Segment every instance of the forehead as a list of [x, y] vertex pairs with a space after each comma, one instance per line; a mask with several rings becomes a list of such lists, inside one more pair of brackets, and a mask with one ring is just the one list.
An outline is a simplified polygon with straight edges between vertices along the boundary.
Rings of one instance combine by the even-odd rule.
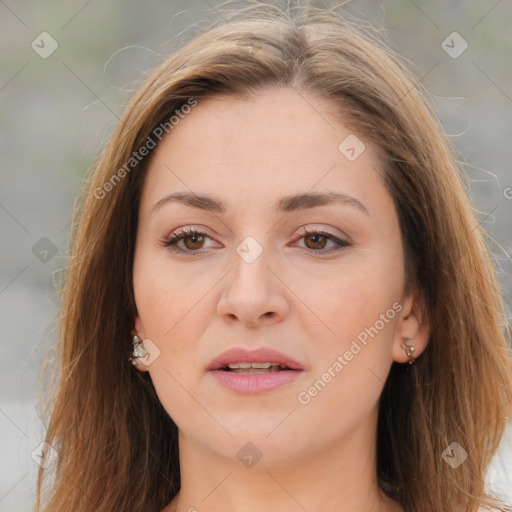
[[260, 201], [266, 204], [292, 192], [319, 191], [345, 192], [364, 197], [377, 187], [386, 193], [382, 184], [380, 164], [370, 144], [353, 133], [333, 115], [333, 105], [326, 100], [299, 93], [290, 88], [273, 88], [249, 98], [240, 98], [225, 95], [199, 100], [197, 105], [176, 124], [155, 150], [146, 176], [141, 206], [149, 207], [146, 203], [155, 203], [166, 193], [177, 191], [199, 192], [224, 197], [228, 206], [231, 201], [248, 206]]

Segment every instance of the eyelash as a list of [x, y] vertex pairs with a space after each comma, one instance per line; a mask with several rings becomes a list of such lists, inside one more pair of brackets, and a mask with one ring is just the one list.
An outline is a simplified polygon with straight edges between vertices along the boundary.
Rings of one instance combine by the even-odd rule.
[[[194, 254], [201, 254], [206, 251], [206, 249], [192, 250], [184, 250], [177, 247], [178, 242], [179, 242], [185, 238], [196, 235], [203, 237], [210, 238], [207, 234], [192, 228], [180, 228], [166, 238], [161, 241], [161, 244], [173, 253], [177, 253], [193, 255]], [[304, 227], [299, 234], [303, 238], [312, 235], [318, 235], [325, 236], [327, 240], [335, 242], [339, 247], [330, 250], [320, 249], [318, 250], [306, 248], [306, 251], [313, 253], [328, 254], [334, 252], [339, 252], [352, 245], [352, 244], [344, 240], [342, 240], [328, 232], [320, 230], [309, 230]]]

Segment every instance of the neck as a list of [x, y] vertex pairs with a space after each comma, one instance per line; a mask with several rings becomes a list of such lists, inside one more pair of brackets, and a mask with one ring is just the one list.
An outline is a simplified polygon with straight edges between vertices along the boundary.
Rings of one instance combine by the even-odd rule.
[[254, 466], [247, 468], [236, 459], [226, 458], [180, 435], [181, 490], [164, 512], [191, 512], [205, 510], [212, 512], [265, 512], [270, 509], [279, 510], [318, 512], [351, 512], [358, 510], [369, 512], [399, 512], [403, 509], [379, 489], [376, 476], [376, 450], [375, 431], [360, 428], [353, 431], [335, 445], [323, 447], [312, 455], [295, 456], [293, 461], [288, 460], [286, 464], [267, 464], [264, 456]]

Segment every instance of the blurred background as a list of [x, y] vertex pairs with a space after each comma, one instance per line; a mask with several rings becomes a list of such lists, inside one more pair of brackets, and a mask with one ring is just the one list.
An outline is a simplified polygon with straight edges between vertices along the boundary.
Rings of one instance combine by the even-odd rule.
[[[45, 435], [36, 411], [40, 374], [47, 348], [54, 342], [58, 298], [55, 291], [64, 267], [72, 205], [95, 155], [107, 140], [134, 88], [160, 60], [193, 36], [196, 29], [220, 17], [222, 7], [242, 8], [245, 2], [222, 3], [212, 0], [123, 0], [80, 0], [52, 1], [0, 0], [0, 307], [1, 329], [0, 444], [2, 464], [0, 470], [0, 511], [19, 512], [30, 511], [34, 499], [37, 465], [33, 457]], [[389, 43], [404, 57], [420, 82], [427, 87], [446, 131], [463, 162], [469, 181], [471, 194], [482, 225], [494, 238], [493, 252], [510, 320], [512, 309], [512, 64], [511, 0], [426, 0], [354, 0], [338, 9], [383, 28]], [[499, 496], [512, 500], [512, 435], [509, 429], [489, 472], [489, 486]], [[338, 2], [312, 2], [315, 6], [333, 8]], [[284, 7], [286, 2], [270, 2]]]

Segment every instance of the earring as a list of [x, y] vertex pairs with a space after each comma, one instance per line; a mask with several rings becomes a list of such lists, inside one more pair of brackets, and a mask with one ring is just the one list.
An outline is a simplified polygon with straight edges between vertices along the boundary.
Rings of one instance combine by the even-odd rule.
[[136, 335], [135, 335], [132, 342], [133, 346], [132, 356], [128, 359], [133, 365], [137, 365], [138, 361], [136, 359], [146, 357], [147, 353], [147, 351], [142, 344], [142, 342], [140, 338]]
[[415, 348], [414, 346], [410, 346], [403, 343], [402, 342], [401, 346], [405, 351], [409, 359], [409, 364], [414, 364], [415, 360], [415, 359], [413, 356], [414, 351], [415, 353]]

